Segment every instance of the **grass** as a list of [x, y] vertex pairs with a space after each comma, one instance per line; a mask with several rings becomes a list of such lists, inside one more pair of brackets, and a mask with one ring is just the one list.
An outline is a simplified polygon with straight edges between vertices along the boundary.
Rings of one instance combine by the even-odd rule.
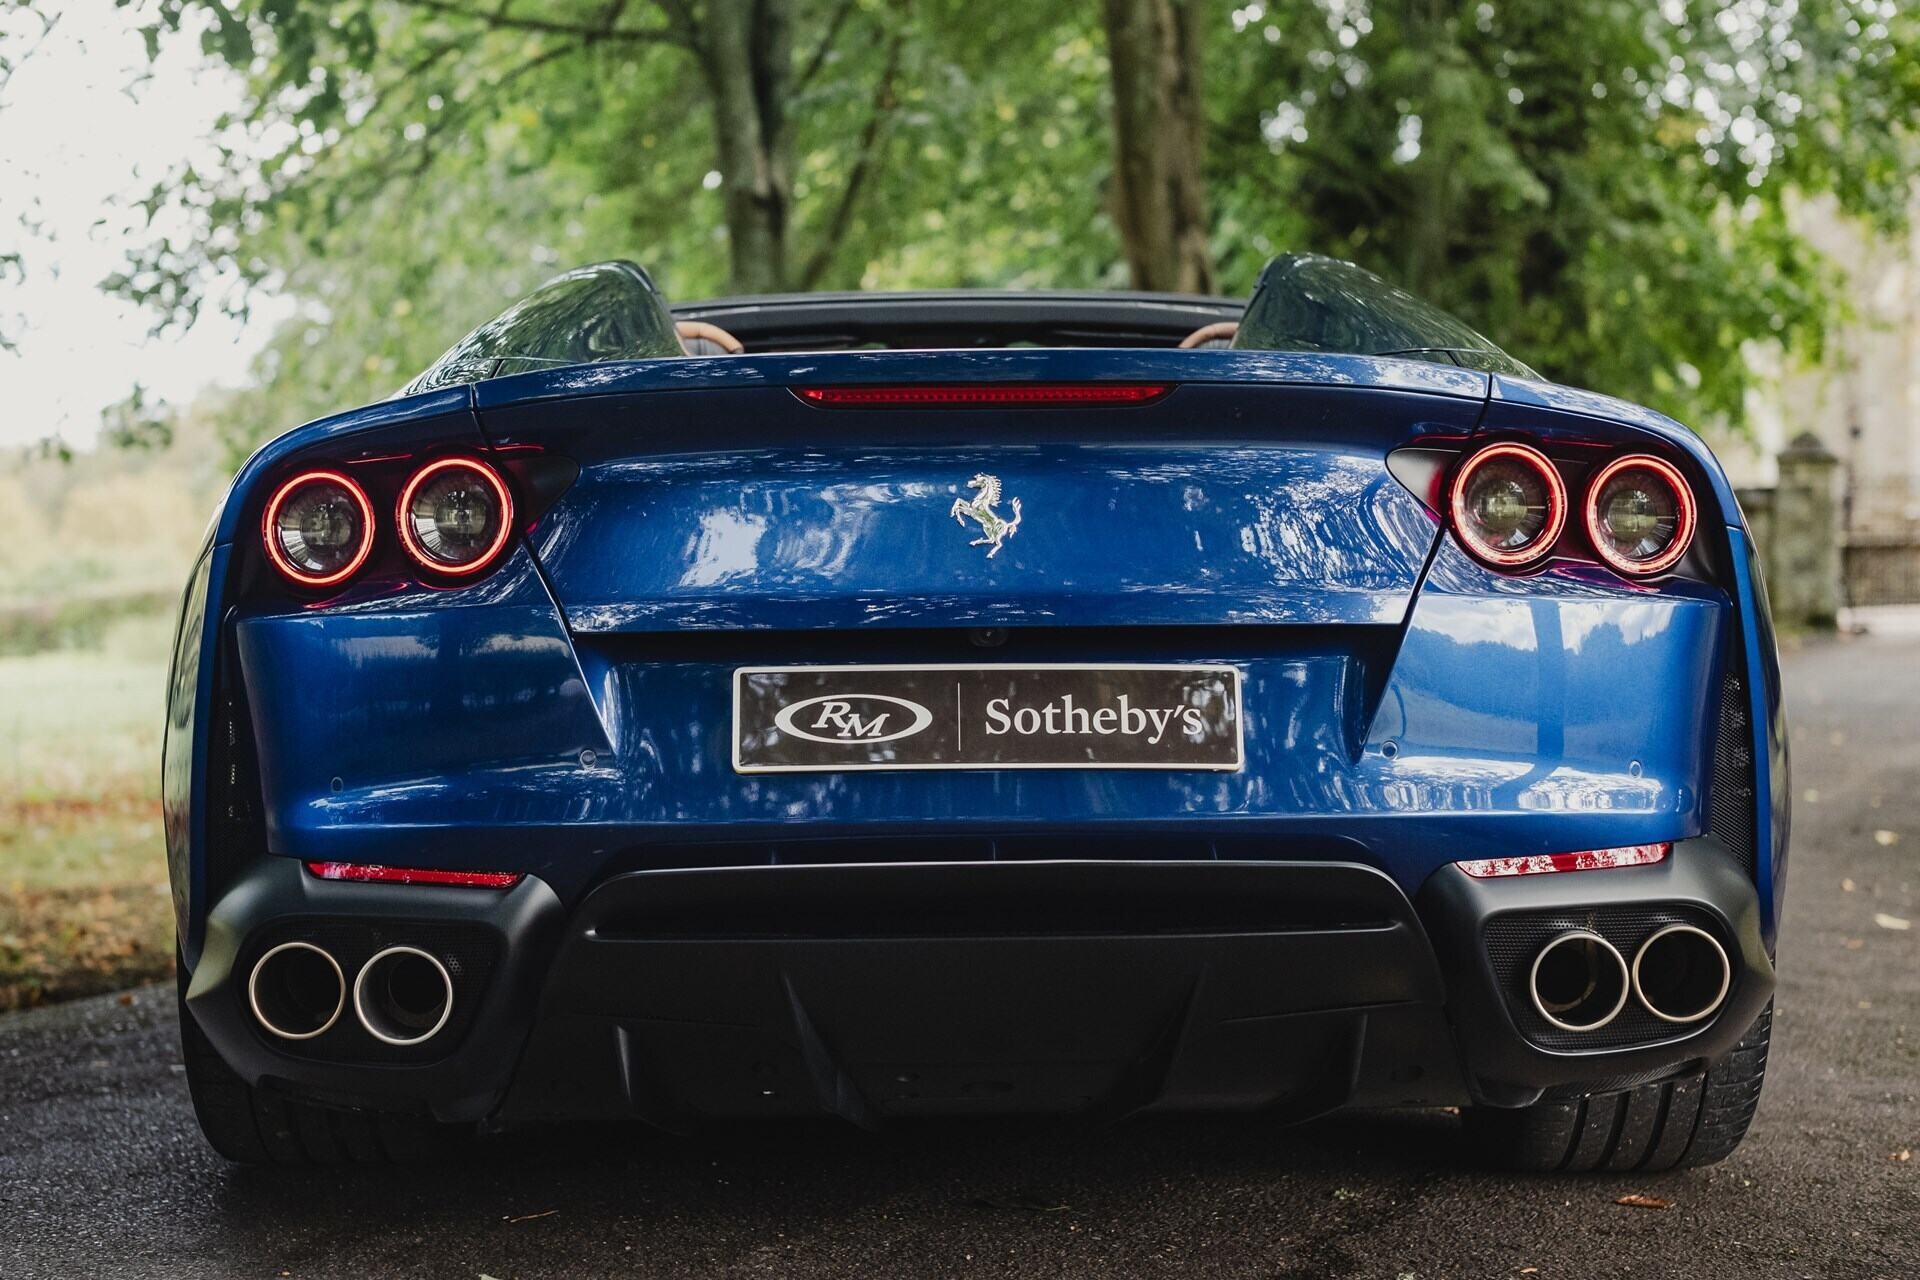
[[159, 804], [159, 763], [170, 618], [157, 610], [123, 616], [101, 628], [97, 648], [0, 657], [0, 1010], [109, 990], [165, 976], [171, 971], [173, 942]]

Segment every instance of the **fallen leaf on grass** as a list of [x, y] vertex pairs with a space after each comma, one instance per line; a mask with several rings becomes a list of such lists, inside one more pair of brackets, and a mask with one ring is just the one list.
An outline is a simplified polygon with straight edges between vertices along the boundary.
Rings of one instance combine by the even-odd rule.
[[1883, 847], [1890, 847], [1898, 843], [1900, 837], [1898, 832], [1886, 829], [1876, 829], [1873, 835], [1875, 843]]
[[1671, 1202], [1662, 1198], [1640, 1193], [1631, 1193], [1617, 1198], [1614, 1203], [1622, 1206], [1663, 1210], [1671, 1208]]
[[1901, 1149], [1890, 1154], [1889, 1160], [1896, 1163], [1907, 1163], [1911, 1161], [1913, 1152], [1909, 1149]]
[[1876, 913], [1874, 917], [1874, 923], [1881, 928], [1896, 931], [1908, 931], [1911, 927], [1911, 922], [1907, 919], [1884, 913]]

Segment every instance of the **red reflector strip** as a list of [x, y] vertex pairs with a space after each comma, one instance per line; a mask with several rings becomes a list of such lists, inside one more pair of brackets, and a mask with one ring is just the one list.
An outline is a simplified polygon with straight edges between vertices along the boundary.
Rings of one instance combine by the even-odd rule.
[[1120, 384], [1098, 383], [1066, 384], [1022, 383], [1018, 384], [950, 384], [817, 387], [796, 388], [796, 392], [805, 402], [821, 407], [844, 408], [925, 407], [1068, 407], [1145, 404], [1161, 398], [1172, 389], [1171, 384]]
[[1471, 877], [1489, 878], [1553, 872], [1593, 870], [1654, 864], [1666, 858], [1671, 850], [1670, 841], [1590, 851], [1462, 861], [1455, 864]]
[[434, 869], [402, 868], [371, 864], [319, 861], [309, 861], [304, 864], [311, 875], [324, 880], [499, 889], [513, 888], [523, 877], [521, 873], [452, 871]]

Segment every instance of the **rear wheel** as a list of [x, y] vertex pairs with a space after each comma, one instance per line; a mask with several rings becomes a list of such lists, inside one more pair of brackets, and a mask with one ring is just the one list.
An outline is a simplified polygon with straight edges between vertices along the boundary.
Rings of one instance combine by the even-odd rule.
[[185, 1072], [196, 1116], [209, 1144], [226, 1159], [245, 1164], [321, 1164], [409, 1162], [441, 1156], [457, 1148], [471, 1133], [471, 1127], [440, 1124], [422, 1117], [336, 1109], [294, 1100], [248, 1085], [219, 1055], [185, 1005], [185, 966], [176, 964], [181, 977], [178, 1007]]
[[1654, 1171], [1710, 1165], [1727, 1157], [1744, 1138], [1761, 1094], [1769, 1048], [1772, 1005], [1768, 1006], [1733, 1049], [1701, 1074], [1631, 1089], [1514, 1109], [1471, 1108], [1464, 1114], [1469, 1138], [1490, 1161], [1506, 1167], [1534, 1171]]

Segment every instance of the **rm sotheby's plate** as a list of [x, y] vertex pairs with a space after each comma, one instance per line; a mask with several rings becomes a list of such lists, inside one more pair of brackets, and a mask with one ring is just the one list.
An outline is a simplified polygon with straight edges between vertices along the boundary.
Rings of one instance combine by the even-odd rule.
[[739, 772], [779, 772], [920, 769], [1074, 768], [1238, 770], [1243, 756], [1239, 670], [1221, 665], [963, 665], [742, 668], [735, 672], [732, 763]]

